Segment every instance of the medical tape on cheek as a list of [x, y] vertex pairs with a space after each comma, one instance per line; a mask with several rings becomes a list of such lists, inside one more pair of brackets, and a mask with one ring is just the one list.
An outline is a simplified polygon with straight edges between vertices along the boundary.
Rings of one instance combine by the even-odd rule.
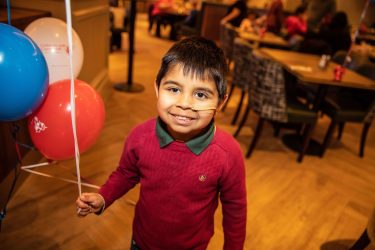
[[191, 109], [195, 111], [206, 111], [215, 110], [218, 108], [216, 107], [192, 107]]

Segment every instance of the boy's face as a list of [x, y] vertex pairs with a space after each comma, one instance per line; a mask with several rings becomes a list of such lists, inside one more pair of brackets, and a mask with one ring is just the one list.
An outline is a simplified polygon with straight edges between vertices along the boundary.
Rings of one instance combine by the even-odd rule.
[[172, 67], [162, 79], [159, 88], [155, 83], [155, 87], [157, 98], [157, 108], [160, 117], [167, 126], [169, 132], [174, 139], [181, 141], [187, 141], [197, 136], [209, 125], [215, 114], [217, 109], [221, 108], [224, 101], [219, 101], [219, 95], [214, 80], [201, 80], [190, 75], [185, 77], [181, 66], [177, 65]]

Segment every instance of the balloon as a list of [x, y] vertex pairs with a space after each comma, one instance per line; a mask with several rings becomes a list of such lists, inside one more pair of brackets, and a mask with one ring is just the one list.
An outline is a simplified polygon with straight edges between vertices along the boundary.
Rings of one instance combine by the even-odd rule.
[[[67, 29], [66, 23], [59, 19], [48, 17], [35, 20], [26, 27], [25, 32], [27, 34], [36, 42], [42, 51], [46, 59], [49, 71], [50, 84], [60, 80], [70, 78], [70, 71]], [[78, 75], [82, 67], [84, 55], [82, 43], [76, 32], [73, 29], [73, 74], [75, 79]]]
[[[71, 158], [75, 155], [73, 134], [71, 118], [70, 89], [70, 80], [63, 80], [50, 85], [48, 93], [44, 102], [29, 118], [28, 125], [31, 138], [35, 146], [47, 159], [58, 160], [63, 160]], [[105, 113], [103, 101], [100, 96], [91, 86], [84, 82], [79, 80], [75, 80], [76, 125], [77, 137], [80, 153], [86, 151], [90, 146], [94, 144], [99, 135], [104, 123]]]
[[0, 23], [0, 120], [5, 121], [13, 121], [21, 119], [32, 113], [43, 101], [46, 95], [48, 88], [48, 68], [44, 56], [36, 44], [25, 34], [21, 31], [11, 26]]

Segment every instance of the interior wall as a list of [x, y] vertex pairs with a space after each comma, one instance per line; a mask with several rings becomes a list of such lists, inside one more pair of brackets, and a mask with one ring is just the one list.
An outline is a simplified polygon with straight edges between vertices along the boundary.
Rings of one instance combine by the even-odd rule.
[[[337, 2], [338, 10], [340, 10], [345, 11], [348, 15], [349, 20], [350, 24], [354, 26], [358, 26], [360, 17], [365, 5], [367, 1], [368, 0], [338, 0]], [[374, 4], [370, 4], [369, 8], [367, 11], [365, 20], [364, 20], [366, 24], [370, 25], [374, 23], [375, 21], [375, 4], [373, 3]]]

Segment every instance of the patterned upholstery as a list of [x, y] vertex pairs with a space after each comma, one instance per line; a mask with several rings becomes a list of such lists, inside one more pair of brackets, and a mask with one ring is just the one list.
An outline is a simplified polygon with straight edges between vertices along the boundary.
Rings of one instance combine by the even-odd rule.
[[283, 71], [281, 65], [269, 59], [253, 54], [250, 67], [253, 69], [254, 79], [251, 83], [250, 92], [251, 94], [249, 98], [250, 100], [251, 108], [261, 117], [266, 119], [285, 123], [288, 122], [286, 95], [285, 88]]
[[233, 47], [235, 37], [238, 37], [238, 33], [234, 27], [229, 24], [225, 24], [220, 26], [220, 43], [221, 47], [223, 50], [226, 57], [229, 61], [230, 63], [233, 59]]
[[234, 67], [232, 84], [244, 90], [248, 89], [249, 85], [252, 80], [252, 72], [250, 64], [251, 63], [252, 53], [253, 47], [249, 43], [238, 37], [234, 39], [233, 53]]
[[305, 153], [317, 118], [316, 112], [310, 110], [304, 105], [290, 100], [287, 104], [286, 86], [284, 76], [284, 71], [280, 64], [262, 56], [256, 50], [251, 54], [249, 68], [253, 75], [248, 90], [248, 104], [245, 110], [245, 113], [234, 135], [236, 137], [245, 123], [250, 110], [251, 108], [259, 117], [254, 136], [250, 144], [246, 154], [247, 159], [251, 155], [256, 145], [261, 133], [265, 121], [271, 121], [277, 123], [301, 123], [307, 125], [304, 127], [302, 144], [300, 147], [297, 161], [302, 162]]

